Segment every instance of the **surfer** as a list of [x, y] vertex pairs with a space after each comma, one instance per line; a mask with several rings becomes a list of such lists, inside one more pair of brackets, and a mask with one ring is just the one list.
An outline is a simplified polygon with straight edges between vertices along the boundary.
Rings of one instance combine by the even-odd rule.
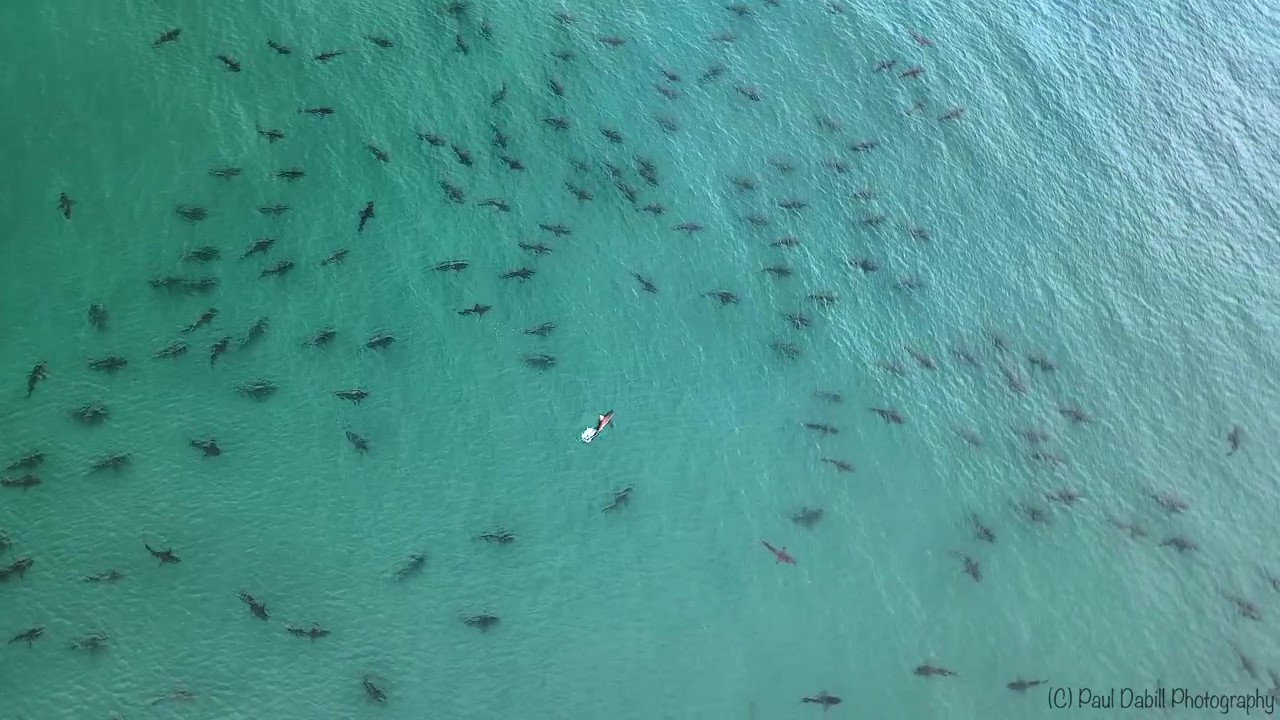
[[604, 414], [599, 416], [595, 427], [585, 429], [580, 437], [583, 443], [590, 443], [598, 433], [602, 430], [612, 421], [614, 410], [609, 410]]

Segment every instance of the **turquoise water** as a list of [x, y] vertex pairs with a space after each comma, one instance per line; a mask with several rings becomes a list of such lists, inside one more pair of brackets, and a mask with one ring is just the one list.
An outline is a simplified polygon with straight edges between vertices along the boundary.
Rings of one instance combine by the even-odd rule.
[[[474, 3], [460, 19], [429, 3], [291, 3], [244, 7], [101, 6], [56, 0], [0, 6], [2, 174], [0, 460], [43, 450], [40, 487], [0, 490], [0, 526], [34, 568], [0, 586], [0, 632], [44, 625], [44, 638], [0, 647], [0, 717], [760, 718], [818, 717], [800, 698], [824, 689], [843, 698], [833, 717], [1033, 718], [1053, 716], [1043, 686], [1017, 694], [1004, 685], [1020, 677], [1074, 688], [1183, 687], [1200, 694], [1265, 691], [1280, 659], [1275, 623], [1276, 466], [1277, 186], [1275, 8], [1261, 4], [847, 3], [841, 15], [817, 3], [753, 4], [743, 20], [714, 3], [574, 3], [568, 27], [536, 3]], [[208, 306], [221, 311], [178, 360], [151, 360]], [[208, 296], [154, 290], [146, 281], [166, 275], [220, 278]], [[217, 337], [241, 338], [261, 316], [270, 326], [260, 343], [207, 362]], [[638, 212], [612, 188], [601, 163], [612, 162], [661, 217]], [[415, 130], [436, 132], [472, 152], [472, 168], [418, 139]], [[489, 142], [497, 121], [527, 172], [508, 172]], [[81, 427], [69, 412], [94, 401], [112, 410], [101, 427]], [[235, 388], [259, 377], [278, 383], [276, 396], [254, 403]], [[117, 451], [133, 459], [120, 473], [85, 474], [95, 459]], [[618, 420], [589, 446], [577, 435], [608, 407]], [[1175, 491], [1191, 509], [1171, 516], [1144, 494]], [[423, 573], [393, 583], [394, 570], [416, 551], [428, 555]], [[664, 67], [683, 75], [675, 101], [654, 91]], [[96, 656], [67, 647], [94, 630], [111, 638]], [[283, 627], [317, 622], [333, 633], [312, 643]], [[39, 359], [50, 372], [28, 401], [23, 378]], [[180, 258], [206, 243], [223, 253], [203, 268]], [[112, 376], [85, 366], [108, 353], [130, 360]], [[507, 547], [472, 540], [500, 525], [518, 535]], [[1226, 594], [1256, 602], [1261, 625], [1238, 615]], [[278, 238], [267, 256], [237, 259], [256, 237]], [[187, 441], [213, 436], [224, 454], [202, 459]], [[178, 552], [182, 564], [160, 566], [142, 540]], [[483, 634], [459, 620], [485, 611], [502, 621]], [[521, 356], [543, 352], [558, 359], [545, 373], [522, 365]], [[788, 519], [803, 505], [825, 510], [812, 529]], [[925, 680], [911, 671], [927, 660], [959, 675]], [[797, 565], [776, 565], [759, 540], [787, 547]], [[251, 617], [238, 590], [268, 604], [268, 623]], [[326, 350], [300, 344], [324, 326], [338, 331]], [[361, 349], [378, 330], [398, 337], [386, 352]], [[1200, 550], [1182, 556], [1158, 543], [1180, 534]], [[995, 530], [994, 545], [974, 539], [970, 512]], [[636, 175], [636, 154], [658, 167], [656, 188]], [[127, 576], [112, 586], [79, 581], [113, 567]], [[1084, 496], [1070, 509], [1042, 498], [1063, 488]], [[952, 551], [980, 561], [983, 581], [973, 583]], [[330, 394], [354, 386], [372, 393], [357, 407]], [[884, 424], [868, 406], [899, 408], [906, 424]], [[374, 707], [360, 687], [367, 674], [388, 694]], [[1141, 523], [1149, 536], [1134, 541], [1107, 520]], [[1051, 438], [1033, 449], [1014, 430], [1031, 426]], [[95, 301], [110, 313], [104, 332], [85, 319]], [[285, 278], [258, 277], [282, 258], [297, 264]], [[207, 207], [206, 221], [184, 222], [176, 205]], [[1057, 409], [1074, 404], [1094, 419], [1074, 426]], [[428, 269], [457, 257], [472, 264], [458, 275]], [[615, 513], [600, 510], [626, 485], [632, 501]], [[1029, 523], [1016, 506], [1043, 507], [1050, 524]], [[439, 181], [463, 187], [467, 204], [448, 203]], [[538, 272], [524, 284], [497, 275], [522, 265]], [[1244, 672], [1232, 644], [1257, 661], [1258, 682]], [[723, 288], [741, 299], [724, 307], [700, 294]], [[550, 320], [558, 329], [544, 340], [520, 331]], [[803, 354], [788, 362], [769, 346], [792, 341]], [[196, 701], [150, 704], [180, 686]], [[357, 234], [358, 211], [371, 199], [377, 215]], [[1045, 374], [1025, 359], [1040, 352], [1059, 365]], [[1036, 449], [1066, 459], [1057, 469], [1028, 457]], [[353, 452], [344, 430], [369, 439], [368, 455]], [[937, 361], [932, 373], [911, 360], [908, 345]], [[782, 315], [801, 310], [813, 323], [796, 331]], [[850, 271], [853, 257], [875, 259], [879, 272]], [[539, 259], [520, 250], [520, 240], [554, 248]], [[455, 314], [477, 302], [493, 306], [481, 319]], [[1012, 367], [1028, 391], [1012, 392], [1001, 368]], [[541, 118], [563, 115], [574, 127], [556, 133]], [[566, 223], [573, 235], [554, 238], [538, 224]], [[827, 308], [804, 299], [823, 290], [840, 298]], [[292, 184], [271, 174], [293, 166], [307, 174]], [[170, 27], [183, 28], [178, 42], [150, 47]], [[794, 273], [774, 280], [760, 269], [782, 262]], [[803, 422], [836, 425], [839, 435], [817, 436]], [[76, 201], [70, 221], [56, 207], [63, 191]], [[351, 250], [343, 264], [317, 265], [339, 247]], [[735, 191], [735, 175], [756, 178], [756, 192]], [[562, 187], [569, 181], [595, 195], [581, 203]], [[1228, 433], [1239, 424], [1244, 443], [1229, 457]], [[727, 68], [718, 82], [697, 81], [716, 62]], [[293, 208], [277, 218], [254, 211], [277, 202]], [[215, 54], [234, 55], [243, 71], [227, 73]], [[642, 293], [631, 272], [651, 278], [660, 292]], [[954, 432], [967, 427], [985, 440], [972, 448]], [[840, 474], [821, 458], [845, 459], [857, 471]], [[950, 106], [967, 108], [959, 122], [937, 121]], [[671, 229], [688, 220], [707, 226], [692, 236]], [[232, 180], [207, 174], [226, 165], [244, 169]], [[678, 131], [664, 133], [654, 115], [678, 118]], [[616, 50], [595, 40], [609, 33], [629, 40]], [[839, 118], [842, 132], [824, 131], [816, 116]], [[952, 353], [963, 346], [980, 362], [971, 369]], [[272, 53], [267, 37], [294, 47], [291, 56]], [[476, 205], [505, 197], [509, 214]], [[270, 145], [255, 127], [287, 134]], [[324, 65], [312, 54], [350, 50]], [[331, 105], [327, 119], [296, 112]]]

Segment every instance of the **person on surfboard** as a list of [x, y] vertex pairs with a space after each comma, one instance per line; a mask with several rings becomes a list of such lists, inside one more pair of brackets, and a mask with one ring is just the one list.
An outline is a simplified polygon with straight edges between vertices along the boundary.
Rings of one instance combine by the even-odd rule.
[[582, 434], [581, 438], [584, 443], [590, 443], [598, 433], [602, 430], [611, 422], [614, 412], [613, 410], [609, 410], [604, 414], [599, 416], [595, 427], [585, 429]]

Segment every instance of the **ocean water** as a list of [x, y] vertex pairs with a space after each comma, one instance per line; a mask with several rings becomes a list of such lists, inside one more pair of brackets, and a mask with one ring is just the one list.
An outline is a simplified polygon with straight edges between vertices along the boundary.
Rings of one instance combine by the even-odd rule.
[[[1267, 692], [1280, 665], [1277, 531], [1277, 284], [1277, 8], [1263, 3], [882, 3], [754, 2], [743, 19], [716, 2], [476, 2], [456, 17], [440, 2], [88, 3], [53, 0], [0, 5], [0, 229], [0, 460], [43, 451], [37, 488], [0, 488], [5, 564], [29, 555], [35, 566], [0, 585], [0, 632], [44, 626], [43, 638], [0, 646], [0, 718], [805, 718], [823, 714], [800, 699], [825, 690], [844, 699], [828, 717], [1037, 718], [1055, 716], [1049, 688], [1173, 688], [1216, 694]], [[149, 278], [219, 278], [206, 295], [152, 289]], [[106, 423], [84, 428], [69, 413], [93, 401], [110, 407]], [[235, 390], [255, 378], [277, 383], [278, 393], [258, 403]], [[590, 446], [577, 435], [610, 407], [618, 419]], [[469, 167], [416, 132], [436, 132], [475, 157]], [[88, 473], [94, 460], [117, 451], [132, 459], [120, 472]], [[634, 206], [614, 189], [604, 163], [614, 163], [639, 196]], [[88, 369], [88, 360], [116, 353], [130, 362], [113, 375]], [[91, 631], [111, 638], [97, 654], [68, 647]], [[1177, 493], [1188, 511], [1167, 514], [1148, 493]], [[413, 552], [428, 557], [420, 575], [391, 579]], [[283, 630], [315, 622], [332, 634], [311, 642]], [[38, 360], [49, 372], [29, 399], [23, 379]], [[182, 563], [159, 565], [143, 544], [174, 548]], [[270, 607], [264, 624], [236, 596], [244, 590]], [[211, 436], [224, 454], [203, 459], [188, 441]], [[206, 244], [223, 256], [202, 266], [181, 257]], [[473, 539], [499, 526], [517, 535], [508, 546]], [[191, 352], [174, 360], [149, 355], [182, 338]], [[460, 621], [482, 612], [502, 619], [484, 633]], [[259, 317], [270, 322], [260, 343], [237, 346]], [[958, 673], [928, 680], [912, 673], [926, 661]], [[326, 326], [338, 333], [324, 350], [301, 344]], [[221, 311], [210, 327], [180, 332], [208, 307]], [[797, 564], [778, 565], [760, 541], [789, 549]], [[790, 519], [802, 506], [824, 510], [811, 528]], [[397, 337], [384, 352], [361, 347], [377, 331]], [[1255, 602], [1262, 620], [1243, 618], [1229, 596]], [[268, 254], [239, 259], [262, 236], [277, 238]], [[371, 392], [359, 406], [331, 394], [355, 386]], [[126, 577], [102, 586], [81, 578], [115, 568]], [[906, 423], [883, 423], [869, 407], [898, 408]], [[968, 578], [955, 552], [980, 562], [981, 582]], [[657, 166], [656, 185], [637, 175], [637, 155]], [[86, 320], [92, 302], [110, 314], [104, 331]], [[365, 698], [364, 675], [387, 693], [381, 706]], [[1183, 555], [1160, 543], [1177, 535], [1199, 546]], [[544, 372], [521, 363], [536, 352], [557, 358]], [[993, 544], [975, 538], [972, 513], [996, 533]], [[207, 207], [203, 222], [182, 220], [178, 205]], [[277, 260], [296, 262], [285, 277], [259, 277]], [[1005, 687], [1017, 678], [1050, 682], [1020, 694]], [[222, 336], [234, 347], [211, 366], [210, 346]], [[723, 307], [703, 292], [731, 290], [741, 302]], [[466, 204], [449, 203], [440, 181], [463, 188]], [[451, 258], [471, 262], [458, 274], [430, 270]], [[519, 266], [537, 270], [526, 283], [498, 277]], [[631, 501], [612, 513], [601, 510], [625, 486]], [[1044, 498], [1063, 489], [1080, 493], [1072, 507]], [[377, 214], [357, 233], [358, 212], [372, 199]], [[350, 429], [369, 440], [362, 456], [343, 437]], [[545, 242], [553, 252], [534, 258], [517, 244]], [[521, 332], [546, 321], [558, 327], [545, 339]], [[511, 139], [505, 151], [491, 146], [494, 123]], [[1049, 522], [1030, 522], [1019, 505], [1041, 507]], [[482, 318], [456, 314], [477, 302], [493, 306]], [[1034, 447], [1016, 432], [1031, 427], [1048, 435]], [[76, 201], [69, 221], [57, 209], [60, 192]], [[1073, 425], [1063, 408], [1080, 407], [1092, 421]], [[151, 45], [168, 28], [183, 29], [176, 43]], [[1058, 367], [1044, 373], [1027, 360], [1042, 353]], [[735, 190], [731, 176], [755, 178], [756, 191]], [[307, 174], [291, 183], [272, 174], [294, 166]], [[851, 269], [850, 258], [874, 259], [877, 272]], [[498, 153], [521, 159], [527, 171], [508, 171]], [[254, 209], [279, 203], [292, 209], [272, 218]], [[196, 699], [157, 702], [179, 687]], [[1170, 718], [1218, 714], [1175, 707]], [[504, 197], [505, 214], [477, 204]], [[1112, 521], [1143, 527], [1133, 539]], [[341, 247], [345, 262], [318, 265]]]

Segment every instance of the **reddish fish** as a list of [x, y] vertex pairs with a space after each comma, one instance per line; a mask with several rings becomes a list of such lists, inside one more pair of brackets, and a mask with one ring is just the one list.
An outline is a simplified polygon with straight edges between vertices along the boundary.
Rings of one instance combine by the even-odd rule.
[[582, 442], [589, 443], [611, 422], [614, 412], [611, 410], [599, 416], [595, 427], [584, 430], [581, 437]]
[[777, 563], [796, 564], [795, 559], [787, 552], [785, 547], [781, 549], [776, 548], [765, 541], [761, 539], [761, 543], [775, 556]]

